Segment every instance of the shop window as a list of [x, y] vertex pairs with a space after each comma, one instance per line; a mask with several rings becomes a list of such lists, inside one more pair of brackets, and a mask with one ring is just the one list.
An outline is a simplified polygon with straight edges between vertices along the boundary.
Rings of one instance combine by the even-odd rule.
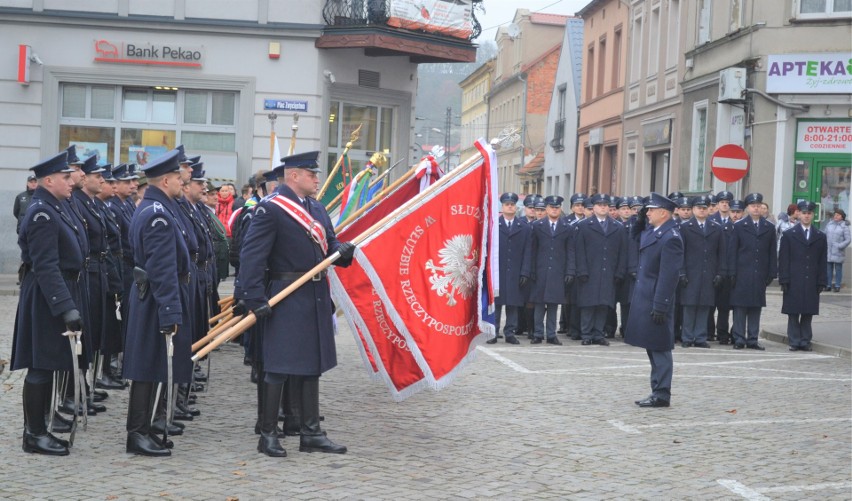
[[74, 85], [67, 85], [63, 87], [62, 100], [62, 116], [72, 118], [85, 118], [86, 106], [86, 86]]
[[176, 131], [168, 130], [125, 128], [121, 130], [120, 158], [119, 162], [126, 163], [136, 163], [140, 165], [146, 165], [148, 161], [161, 155], [172, 149], [176, 146]]
[[708, 103], [707, 100], [694, 104], [693, 113], [693, 119], [691, 145], [689, 185], [689, 190], [694, 192], [703, 191], [705, 188], [705, 184], [707, 157], [706, 153], [707, 129], [707, 107]]
[[[373, 153], [377, 151], [381, 152], [389, 158], [391, 165], [393, 161], [392, 156], [394, 125], [394, 108], [356, 104], [337, 101], [331, 101], [328, 113], [328, 136], [329, 156], [335, 159], [342, 153], [342, 147], [347, 144], [354, 130], [361, 124], [359, 139], [353, 143], [349, 155], [353, 172], [359, 171]], [[334, 159], [327, 166], [329, 171], [334, 165]]]
[[60, 128], [60, 148], [66, 148], [70, 145], [75, 145], [77, 154], [82, 160], [92, 155], [98, 155], [98, 164], [102, 164], [110, 163], [114, 153], [114, 140], [115, 129], [106, 127], [90, 127], [84, 126], [62, 125]]
[[92, 119], [105, 119], [110, 120], [114, 119], [115, 97], [115, 89], [112, 87], [91, 87], [91, 106], [90, 115]]
[[207, 124], [207, 101], [208, 93], [206, 92], [186, 91], [184, 98], [184, 122], [194, 124]]
[[236, 94], [232, 92], [212, 92], [211, 124], [216, 125], [235, 125], [235, 108]]
[[155, 91], [152, 93], [151, 122], [160, 123], [176, 123], [176, 93], [172, 92]]
[[235, 151], [235, 134], [207, 132], [184, 131], [182, 134], [182, 142], [188, 151]]

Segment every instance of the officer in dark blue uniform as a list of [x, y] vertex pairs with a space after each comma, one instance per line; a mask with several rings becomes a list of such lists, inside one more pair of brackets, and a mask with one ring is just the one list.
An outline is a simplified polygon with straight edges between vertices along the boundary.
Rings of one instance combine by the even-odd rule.
[[334, 264], [344, 266], [350, 264], [356, 248], [350, 243], [341, 243], [336, 239], [332, 223], [324, 207], [312, 197], [318, 189], [318, 151], [281, 158], [283, 165], [276, 169], [279, 174], [279, 183], [275, 196], [266, 198], [259, 203], [245, 239], [253, 244], [243, 246], [240, 255], [240, 270], [236, 285], [239, 291], [235, 314], [248, 310], [253, 311], [259, 321], [265, 322], [262, 351], [265, 380], [258, 451], [273, 457], [287, 456], [276, 431], [283, 388], [289, 377], [298, 377], [301, 382], [301, 410], [300, 451], [313, 452], [346, 453], [346, 448], [331, 441], [320, 428], [319, 399], [319, 376], [337, 365], [332, 317], [333, 310], [329, 287], [324, 270], [272, 308], [268, 300], [329, 256], [338, 253], [340, 257]]
[[121, 256], [122, 293], [121, 295], [122, 339], [126, 339], [127, 323], [129, 308], [129, 297], [133, 284], [133, 271], [134, 265], [132, 248], [130, 241], [129, 233], [133, 212], [130, 208], [132, 204], [131, 196], [133, 188], [132, 181], [133, 175], [129, 173], [127, 164], [121, 164], [113, 169], [113, 177], [116, 181], [114, 189], [115, 196], [110, 201], [108, 205], [120, 226], [121, 234], [120, 242], [122, 251]]
[[190, 285], [190, 276], [193, 266], [187, 244], [188, 234], [192, 229], [185, 226], [179, 214], [181, 210], [175, 201], [182, 193], [182, 182], [178, 159], [179, 152], [173, 150], [148, 163], [144, 170], [150, 184], [132, 220], [130, 232], [134, 262], [134, 284], [128, 300], [130, 304], [124, 360], [124, 376], [132, 381], [127, 421], [127, 452], [152, 456], [167, 456], [171, 453], [166, 444], [153, 435], [150, 424], [154, 402], [153, 394], [156, 383], [167, 383], [167, 335], [171, 334], [174, 350], [171, 359], [173, 370], [173, 384], [190, 383], [192, 369], [190, 317], [192, 304]]
[[761, 311], [766, 305], [766, 289], [777, 276], [777, 257], [776, 234], [774, 225], [759, 215], [764, 197], [759, 193], [750, 193], [745, 199], [748, 215], [735, 223], [728, 249], [728, 269], [733, 278], [730, 303], [734, 311], [732, 331], [735, 349], [749, 348], [759, 350], [765, 350], [758, 342]]
[[28, 369], [23, 388], [24, 429], [22, 448], [26, 452], [54, 455], [65, 455], [69, 453], [68, 442], [58, 439], [48, 432], [44, 416], [53, 410], [48, 407], [54, 371], [73, 371], [73, 360], [69, 343], [62, 333], [66, 331], [78, 331], [82, 330], [80, 276], [83, 271], [84, 258], [79, 245], [77, 223], [68, 215], [69, 206], [66, 202], [71, 196], [73, 183], [67, 163], [67, 151], [63, 152], [31, 168], [38, 179], [38, 185], [33, 195], [33, 202], [28, 208], [23, 219], [18, 237], [18, 244], [21, 250], [21, 286], [15, 322], [11, 366], [12, 370]]
[[[533, 321], [533, 307], [529, 300], [529, 287], [523, 288], [525, 302], [524, 306], [520, 309], [517, 330], [517, 335], [527, 334], [530, 339], [532, 337]], [[535, 210], [534, 206], [537, 195], [528, 195], [523, 199], [524, 215], [519, 219], [525, 224], [530, 224], [536, 221]]]
[[[505, 193], [500, 196], [502, 207], [502, 214], [499, 218], [499, 294], [495, 299], [496, 313], [496, 325], [498, 330], [501, 322], [502, 311], [504, 306], [506, 311], [506, 323], [504, 329], [505, 341], [510, 344], [520, 344], [516, 336], [519, 314], [524, 307], [527, 295], [524, 289], [520, 286], [521, 276], [521, 270], [530, 234], [530, 225], [521, 221], [515, 214], [517, 206], [518, 195], [514, 193]], [[497, 341], [496, 337], [487, 342], [492, 345]]]
[[609, 216], [610, 195], [598, 193], [591, 197], [594, 216], [577, 223], [576, 252], [577, 304], [580, 308], [582, 345], [595, 344], [609, 346], [604, 330], [609, 308], [615, 308], [616, 290], [621, 286], [627, 271], [627, 237], [622, 224]]
[[641, 407], [666, 407], [670, 405], [673, 368], [672, 351], [674, 347], [674, 296], [678, 281], [678, 273], [683, 261], [683, 243], [672, 214], [676, 206], [674, 202], [657, 193], [651, 193], [646, 207], [642, 210], [634, 230], [640, 233], [639, 265], [637, 271], [637, 279], [625, 332], [625, 343], [646, 349], [651, 365], [651, 396], [634, 402]]
[[625, 196], [619, 204], [619, 220], [625, 228], [626, 241], [626, 275], [616, 294], [616, 299], [619, 304], [621, 324], [618, 331], [623, 339], [626, 321], [629, 315], [630, 306], [638, 267], [638, 235], [633, 237], [633, 227], [636, 222], [636, 216], [632, 207], [641, 207], [643, 202], [641, 197], [629, 197]]
[[[711, 310], [710, 318], [712, 323], [708, 332], [708, 339], [713, 339], [713, 330], [720, 345], [730, 344], [731, 337], [730, 332], [730, 304], [731, 278], [729, 274], [716, 289], [715, 298], [716, 321], [712, 322], [713, 314]], [[726, 251], [730, 242], [734, 221], [732, 217], [730, 204], [735, 199], [731, 192], [723, 190], [717, 193], [716, 197], [717, 212], [707, 218], [711, 221], [718, 223], [721, 227], [725, 241]]]
[[585, 194], [580, 192], [576, 192], [570, 198], [571, 213], [566, 217], [570, 223], [574, 223], [584, 218], [585, 216], [584, 204], [587, 198]]
[[[579, 325], [579, 310], [576, 305], [576, 287], [572, 285], [569, 289], [565, 302], [562, 306], [560, 316], [560, 329], [556, 332], [561, 333], [566, 333], [575, 340], [580, 338]], [[571, 213], [565, 217], [569, 224], [574, 225], [585, 217], [585, 210], [583, 206], [587, 198], [585, 194], [578, 192], [570, 196], [570, 207]]]
[[790, 351], [812, 351], [811, 343], [813, 335], [811, 323], [813, 316], [819, 314], [820, 292], [827, 286], [827, 239], [825, 233], [812, 226], [816, 203], [802, 200], [797, 205], [801, 213], [798, 224], [783, 233], [780, 241], [779, 262], [779, 281], [783, 294], [782, 313], [788, 315], [788, 323], [787, 332]]
[[573, 247], [571, 226], [565, 218], [560, 217], [563, 198], [558, 196], [548, 196], [545, 200], [547, 216], [532, 224], [531, 236], [528, 243], [521, 272], [521, 286], [524, 287], [531, 282], [530, 302], [534, 304], [534, 324], [532, 344], [541, 344], [545, 335], [549, 344], [562, 345], [556, 336], [557, 310], [560, 304], [566, 303], [566, 290], [573, 280]]
[[716, 289], [722, 284], [727, 273], [726, 267], [726, 244], [723, 230], [720, 224], [708, 218], [710, 196], [703, 195], [692, 198], [693, 217], [680, 225], [680, 231], [684, 244], [684, 265], [680, 275], [681, 288], [678, 293], [683, 312], [682, 346], [708, 348], [707, 319], [715, 302]]
[[123, 350], [123, 339], [119, 308], [121, 302], [122, 290], [121, 263], [123, 255], [121, 245], [121, 226], [111, 205], [117, 183], [112, 174], [112, 169], [104, 165], [105, 171], [101, 174], [104, 180], [103, 189], [97, 195], [94, 201], [104, 220], [107, 232], [106, 236], [108, 249], [106, 262], [107, 276], [107, 299], [104, 311], [103, 324], [104, 338], [101, 345], [103, 359], [99, 376], [96, 382], [97, 388], [112, 389], [123, 389], [127, 386], [120, 378], [115, 369], [117, 365], [117, 357]]

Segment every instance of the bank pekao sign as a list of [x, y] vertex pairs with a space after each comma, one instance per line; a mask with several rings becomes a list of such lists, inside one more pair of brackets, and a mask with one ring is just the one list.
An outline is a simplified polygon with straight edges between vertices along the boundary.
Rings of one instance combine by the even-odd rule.
[[768, 56], [767, 77], [767, 93], [844, 94], [849, 93], [852, 86], [852, 52], [840, 53], [786, 54]]
[[204, 53], [203, 47], [189, 47], [178, 44], [157, 44], [129, 42], [120, 42], [104, 39], [94, 40], [95, 57], [94, 62], [104, 63], [182, 67], [201, 68]]

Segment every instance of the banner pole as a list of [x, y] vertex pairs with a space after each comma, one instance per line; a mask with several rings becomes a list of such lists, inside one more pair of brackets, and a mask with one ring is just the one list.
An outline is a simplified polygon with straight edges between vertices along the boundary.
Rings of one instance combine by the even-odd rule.
[[317, 200], [321, 200], [328, 188], [332, 180], [342, 164], [344, 158], [352, 147], [354, 142], [356, 142], [359, 138], [361, 128], [363, 124], [361, 124], [350, 134], [350, 139], [346, 144], [343, 153], [338, 158], [334, 167], [328, 176], [325, 182], [315, 198]]

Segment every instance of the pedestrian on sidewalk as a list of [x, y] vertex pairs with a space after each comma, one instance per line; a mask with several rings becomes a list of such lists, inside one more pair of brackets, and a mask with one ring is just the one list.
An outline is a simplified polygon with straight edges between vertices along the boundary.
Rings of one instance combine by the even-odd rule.
[[827, 239], [828, 248], [827, 257], [827, 281], [825, 286], [827, 291], [832, 288], [832, 281], [834, 292], [839, 292], [841, 287], [843, 272], [842, 274], [843, 263], [845, 259], [845, 249], [849, 246], [852, 241], [850, 237], [850, 223], [846, 219], [846, 214], [844, 210], [840, 208], [835, 208], [832, 219], [825, 225], [825, 232]]
[[779, 281], [783, 294], [782, 313], [788, 315], [787, 335], [790, 351], [812, 351], [811, 343], [813, 335], [811, 323], [813, 316], [819, 314], [819, 295], [825, 286], [826, 273], [825, 268], [827, 250], [826, 235], [812, 225], [816, 203], [801, 200], [797, 205], [800, 212], [800, 223], [782, 234], [779, 256]]

